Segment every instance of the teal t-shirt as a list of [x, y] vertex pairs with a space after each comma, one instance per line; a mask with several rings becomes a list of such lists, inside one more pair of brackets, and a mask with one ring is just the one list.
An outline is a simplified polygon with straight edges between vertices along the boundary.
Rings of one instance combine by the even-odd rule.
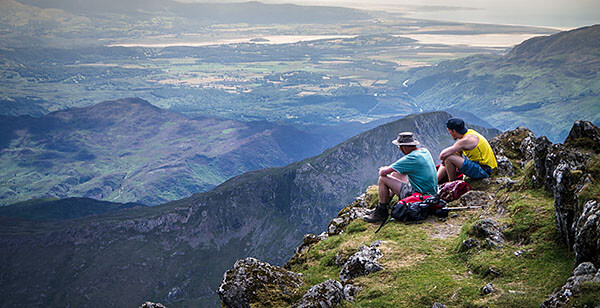
[[424, 148], [420, 148], [401, 158], [393, 164], [391, 166], [394, 170], [400, 173], [406, 174], [408, 177], [411, 185], [415, 191], [426, 195], [437, 194], [437, 173], [433, 159], [429, 151]]

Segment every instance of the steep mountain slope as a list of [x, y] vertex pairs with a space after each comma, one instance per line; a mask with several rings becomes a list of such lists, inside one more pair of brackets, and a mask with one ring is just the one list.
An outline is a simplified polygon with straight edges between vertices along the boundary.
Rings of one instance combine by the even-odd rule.
[[321, 152], [330, 139], [299, 131], [295, 127], [259, 122], [246, 123], [212, 118], [189, 119], [179, 114], [160, 109], [140, 99], [124, 99], [105, 102], [93, 106], [54, 112], [40, 118], [23, 117], [1, 117], [0, 122], [0, 204], [6, 204], [31, 198], [80, 196], [112, 201], [154, 204], [186, 197], [193, 193], [205, 191], [221, 183], [230, 177], [251, 170], [272, 166], [280, 166]]
[[138, 203], [118, 203], [103, 201], [87, 198], [67, 198], [65, 199], [35, 199], [17, 203], [7, 206], [0, 206], [0, 216], [20, 218], [36, 220], [58, 220], [71, 219], [85, 216], [101, 214], [108, 212], [131, 208], [138, 206], [146, 206]]
[[[283, 167], [254, 171], [235, 177], [212, 190], [189, 198], [150, 208], [135, 209], [93, 217], [53, 223], [36, 223], [0, 218], [0, 270], [3, 274], [0, 295], [5, 296], [5, 306], [46, 304], [57, 306], [132, 306], [147, 300], [167, 302], [172, 307], [197, 305], [208, 306], [216, 304], [215, 290], [225, 270], [241, 257], [254, 256], [279, 265], [290, 257], [292, 249], [301, 239], [303, 234], [322, 230], [341, 204], [345, 204], [376, 179], [377, 168], [398, 158], [400, 153], [391, 143], [399, 131], [413, 131], [419, 140], [435, 154], [451, 142], [444, 125], [450, 115], [443, 111], [411, 116], [383, 125], [350, 139], [318, 156]], [[494, 134], [498, 131], [482, 130], [486, 134]]]
[[488, 56], [474, 56], [458, 60], [443, 62], [436, 66], [412, 70], [405, 76], [408, 93], [413, 96], [417, 105], [422, 105], [424, 109], [431, 110], [454, 108], [471, 112], [482, 118], [500, 129], [509, 129], [519, 125], [526, 125], [536, 134], [545, 135], [555, 141], [564, 140], [573, 121], [583, 119], [600, 124], [600, 24], [548, 36], [532, 38], [513, 48], [508, 55], [502, 57]]

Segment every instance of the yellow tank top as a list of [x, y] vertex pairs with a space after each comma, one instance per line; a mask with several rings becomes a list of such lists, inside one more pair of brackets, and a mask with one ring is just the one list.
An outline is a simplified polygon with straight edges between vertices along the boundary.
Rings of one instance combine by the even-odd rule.
[[492, 168], [492, 169], [497, 167], [496, 159], [492, 149], [487, 140], [481, 134], [469, 128], [465, 135], [473, 135], [477, 136], [479, 141], [477, 145], [474, 149], [467, 151], [463, 151], [463, 154], [472, 161], [476, 162], [482, 165], [486, 165]]

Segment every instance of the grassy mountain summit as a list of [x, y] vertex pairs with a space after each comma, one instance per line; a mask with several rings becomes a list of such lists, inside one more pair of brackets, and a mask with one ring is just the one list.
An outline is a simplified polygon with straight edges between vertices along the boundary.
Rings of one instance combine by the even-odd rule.
[[[0, 268], [6, 281], [0, 289], [0, 295], [7, 295], [7, 304], [75, 306], [123, 306], [136, 305], [146, 300], [166, 302], [171, 306], [215, 305], [217, 301], [215, 291], [224, 271], [237, 259], [247, 256], [255, 256], [279, 265], [291, 256], [292, 250], [301, 240], [304, 234], [322, 230], [339, 209], [377, 178], [377, 168], [398, 158], [401, 154], [391, 143], [399, 131], [413, 131], [417, 137], [434, 155], [451, 142], [444, 125], [450, 115], [441, 111], [411, 116], [383, 125], [354, 137], [314, 157], [282, 167], [249, 172], [231, 179], [208, 192], [194, 195], [188, 198], [149, 208], [138, 208], [59, 222], [31, 222], [0, 217]], [[496, 130], [480, 130], [487, 135], [496, 134]]]
[[571, 124], [579, 118], [600, 124], [600, 45], [600, 24], [548, 36], [532, 38], [516, 46], [506, 56], [473, 56], [457, 60], [443, 62], [435, 66], [410, 70], [406, 76], [407, 92], [415, 98], [415, 103], [427, 109], [437, 109], [452, 108], [468, 110], [501, 129], [507, 129], [520, 125], [528, 126], [534, 133], [547, 136], [553, 140], [562, 140], [566, 137]]

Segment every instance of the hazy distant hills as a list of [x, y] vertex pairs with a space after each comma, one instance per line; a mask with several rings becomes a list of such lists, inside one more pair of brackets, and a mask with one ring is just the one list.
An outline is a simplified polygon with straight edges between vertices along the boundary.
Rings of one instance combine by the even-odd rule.
[[[201, 306], [212, 307], [217, 305], [215, 290], [223, 274], [239, 257], [253, 256], [279, 265], [286, 260], [305, 233], [322, 231], [330, 219], [342, 206], [376, 181], [378, 167], [399, 158], [400, 152], [391, 143], [399, 131], [414, 131], [417, 137], [434, 154], [452, 142], [443, 124], [451, 116], [443, 111], [411, 116], [383, 125], [352, 138], [318, 156], [282, 167], [254, 171], [235, 177], [210, 191], [177, 201], [154, 207], [125, 210], [92, 217], [56, 222], [31, 222], [0, 217], [0, 269], [3, 281], [0, 292], [6, 306], [23, 305], [114, 307], [136, 306], [146, 300], [162, 301], [170, 307]], [[480, 130], [488, 136], [499, 131]]]
[[452, 61], [443, 62], [436, 66], [414, 69], [407, 74], [407, 92], [414, 97], [415, 104], [427, 109], [437, 109], [454, 108], [472, 112], [500, 129], [507, 129], [522, 125], [529, 127], [537, 135], [545, 135], [554, 140], [563, 140], [574, 120], [581, 119], [600, 124], [600, 24], [548, 36], [532, 38], [516, 46], [505, 56], [474, 56]]
[[280, 24], [297, 23], [334, 23], [344, 21], [353, 21], [366, 19], [370, 17], [367, 13], [359, 10], [339, 7], [313, 6], [302, 6], [291, 4], [266, 4], [256, 1], [233, 3], [184, 3], [166, 0], [133, 0], [123, 1], [115, 0], [97, 1], [89, 0], [85, 1], [77, 0], [51, 0], [47, 1], [33, 0], [17, 0], [21, 3], [41, 8], [60, 9], [75, 14], [81, 14], [90, 16], [112, 14], [125, 14], [130, 16], [149, 17], [154, 15], [183, 17], [197, 22], [212, 23], [251, 23], [269, 24], [276, 23]]
[[133, 201], [148, 204], [153, 204], [185, 197], [197, 192], [205, 191], [221, 183], [230, 177], [251, 170], [272, 166], [281, 166], [321, 152], [329, 141], [340, 137], [334, 133], [315, 135], [301, 131], [293, 127], [262, 122], [241, 122], [212, 118], [202, 118], [190, 119], [176, 113], [160, 109], [141, 99], [121, 99], [83, 108], [75, 108], [49, 114], [40, 118], [24, 117], [1, 117], [0, 130], [0, 203], [6, 204], [31, 198], [50, 197], [62, 198], [76, 196], [123, 202]]

